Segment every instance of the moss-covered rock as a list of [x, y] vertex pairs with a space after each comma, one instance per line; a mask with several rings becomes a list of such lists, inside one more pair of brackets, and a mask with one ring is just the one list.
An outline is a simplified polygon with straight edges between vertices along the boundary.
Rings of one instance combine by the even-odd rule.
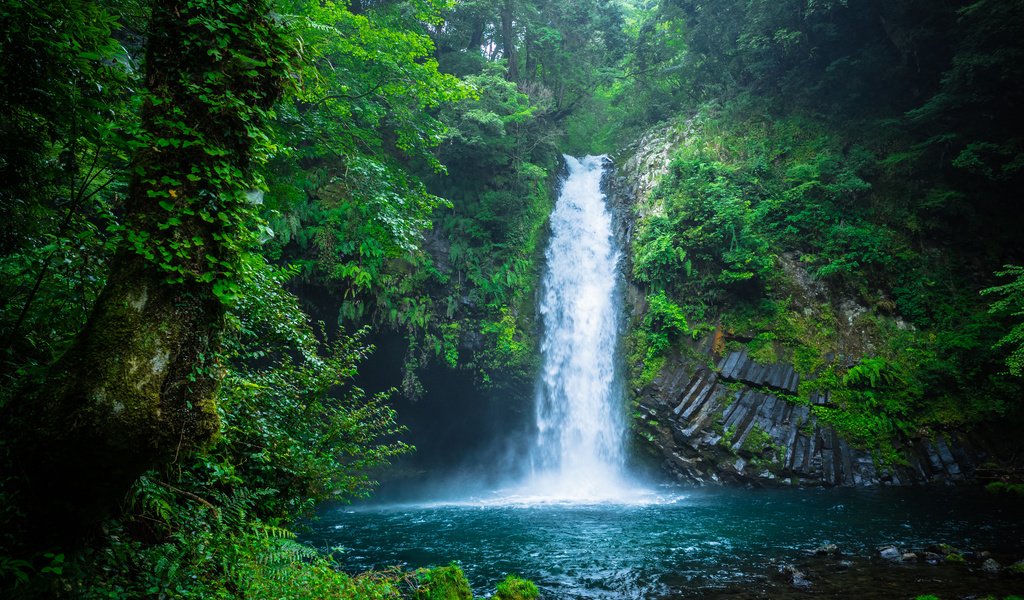
[[453, 563], [444, 567], [436, 567], [429, 569], [421, 569], [416, 572], [417, 587], [412, 597], [416, 600], [472, 600], [472, 593], [467, 579], [461, 568], [457, 564]]
[[537, 586], [531, 581], [510, 574], [501, 582], [497, 585], [497, 589], [494, 598], [497, 600], [533, 600], [539, 598], [539, 592]]

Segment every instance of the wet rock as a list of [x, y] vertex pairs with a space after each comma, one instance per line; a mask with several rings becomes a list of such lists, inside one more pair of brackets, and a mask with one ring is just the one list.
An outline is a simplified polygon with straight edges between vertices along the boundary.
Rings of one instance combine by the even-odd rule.
[[981, 567], [984, 572], [991, 574], [997, 574], [1001, 571], [1002, 567], [998, 562], [991, 558], [987, 558], [984, 562]]
[[931, 565], [939, 565], [942, 561], [942, 556], [936, 553], [932, 552], [924, 552], [924, 558], [925, 562]]
[[894, 546], [890, 545], [878, 549], [880, 558], [887, 560], [894, 561], [898, 561], [902, 559], [903, 554]]
[[[819, 422], [810, 405], [789, 402], [789, 395], [797, 393], [800, 377], [788, 363], [759, 364], [744, 350], [714, 354], [714, 363], [701, 363], [681, 352], [668, 357], [656, 379], [639, 391], [638, 403], [646, 414], [641, 418], [652, 451], [659, 454], [667, 471], [681, 481], [692, 483], [715, 482], [777, 487], [785, 485], [816, 486], [842, 486], [907, 485], [962, 479], [973, 467], [975, 454], [956, 436], [901, 441], [901, 449], [907, 452], [908, 465], [878, 465], [870, 452], [852, 446], [827, 424]], [[810, 404], [827, 404], [832, 402], [827, 393], [814, 392]], [[710, 345], [696, 342], [693, 351], [713, 353]]]
[[807, 579], [805, 574], [793, 565], [785, 565], [780, 568], [780, 572], [785, 580], [789, 582], [795, 589], [807, 589], [812, 586], [812, 582]]
[[841, 560], [836, 563], [838, 568], [842, 570], [846, 570], [852, 568], [854, 564], [851, 560]]
[[794, 588], [801, 589], [807, 589], [812, 586], [812, 582], [807, 579], [802, 573], [798, 573], [792, 578], [791, 584]]
[[832, 543], [820, 546], [813, 551], [814, 554], [820, 556], [839, 556], [841, 553], [837, 545]]
[[906, 552], [902, 554], [902, 555], [900, 560], [905, 563], [912, 562], [917, 562], [918, 558], [917, 554], [912, 552]]

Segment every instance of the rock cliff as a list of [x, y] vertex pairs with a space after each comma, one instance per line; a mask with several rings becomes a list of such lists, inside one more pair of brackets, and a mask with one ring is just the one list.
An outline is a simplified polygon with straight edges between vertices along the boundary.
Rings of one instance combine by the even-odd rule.
[[[884, 460], [847, 440], [815, 415], [815, 407], [832, 407], [830, 394], [800, 389], [801, 376], [787, 359], [764, 363], [753, 359], [743, 345], [750, 339], [718, 330], [695, 342], [683, 342], [669, 353], [655, 378], [632, 389], [633, 427], [642, 448], [659, 458], [665, 471], [681, 481], [696, 483], [736, 483], [760, 485], [851, 486], [894, 485], [968, 481], [988, 456], [984, 442], [961, 432], [923, 432], [913, 439], [897, 439], [900, 461]], [[688, 142], [693, 133], [690, 126], [654, 129], [618, 156], [616, 174], [607, 184], [616, 217], [619, 242], [625, 250], [623, 268], [629, 274], [631, 238], [636, 220], [660, 211], [650, 194], [665, 171], [673, 149]], [[817, 318], [825, 310], [834, 324], [834, 354], [828, 358], [851, 365], [874, 351], [878, 331], [864, 325], [865, 318], [872, 318], [871, 310], [849, 295], [828, 289], [811, 277], [796, 256], [781, 254], [777, 261], [790, 311]], [[629, 327], [637, 327], [647, 308], [643, 288], [627, 282], [626, 301], [631, 311]], [[787, 357], [790, 349], [779, 346], [777, 356]], [[907, 326], [896, 317], [892, 326], [902, 328]]]
[[[979, 442], [963, 434], [945, 433], [902, 442], [906, 464], [884, 464], [866, 450], [856, 448], [812, 414], [812, 405], [829, 405], [828, 395], [812, 393], [810, 402], [804, 402], [796, 395], [800, 377], [787, 363], [759, 364], [742, 351], [725, 353], [710, 365], [693, 356], [677, 354], [669, 358], [655, 380], [637, 392], [634, 428], [648, 450], [660, 458], [666, 471], [681, 481], [696, 483], [746, 483], [758, 485], [852, 486], [901, 485], [965, 481], [985, 459], [987, 454]], [[710, 360], [714, 358], [710, 340], [696, 351]]]

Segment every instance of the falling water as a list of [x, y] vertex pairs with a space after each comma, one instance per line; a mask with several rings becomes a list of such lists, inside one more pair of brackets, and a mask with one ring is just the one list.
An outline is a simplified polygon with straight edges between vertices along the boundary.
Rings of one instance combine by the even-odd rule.
[[546, 255], [547, 263], [540, 308], [545, 330], [541, 347], [543, 362], [536, 403], [537, 439], [532, 455], [534, 474], [530, 484], [535, 494], [569, 500], [597, 500], [618, 498], [623, 494], [623, 438], [622, 395], [616, 380], [617, 341], [619, 324], [618, 269], [620, 254], [614, 239], [611, 218], [601, 188], [605, 157], [588, 156], [582, 159], [565, 156], [568, 172], [551, 218], [552, 235]]

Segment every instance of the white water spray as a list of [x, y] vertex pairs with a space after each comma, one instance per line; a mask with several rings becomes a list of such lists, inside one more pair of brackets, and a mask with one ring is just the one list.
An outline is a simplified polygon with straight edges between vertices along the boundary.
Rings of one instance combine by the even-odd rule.
[[529, 495], [568, 501], [602, 501], [622, 498], [630, 487], [624, 481], [622, 394], [616, 380], [619, 303], [617, 285], [620, 253], [615, 244], [611, 218], [601, 188], [605, 157], [588, 156], [582, 159], [565, 156], [568, 172], [551, 218], [552, 234], [546, 254], [547, 264], [540, 307], [545, 329], [541, 347], [543, 364], [536, 405], [537, 438], [531, 457], [534, 473], [527, 486]]

